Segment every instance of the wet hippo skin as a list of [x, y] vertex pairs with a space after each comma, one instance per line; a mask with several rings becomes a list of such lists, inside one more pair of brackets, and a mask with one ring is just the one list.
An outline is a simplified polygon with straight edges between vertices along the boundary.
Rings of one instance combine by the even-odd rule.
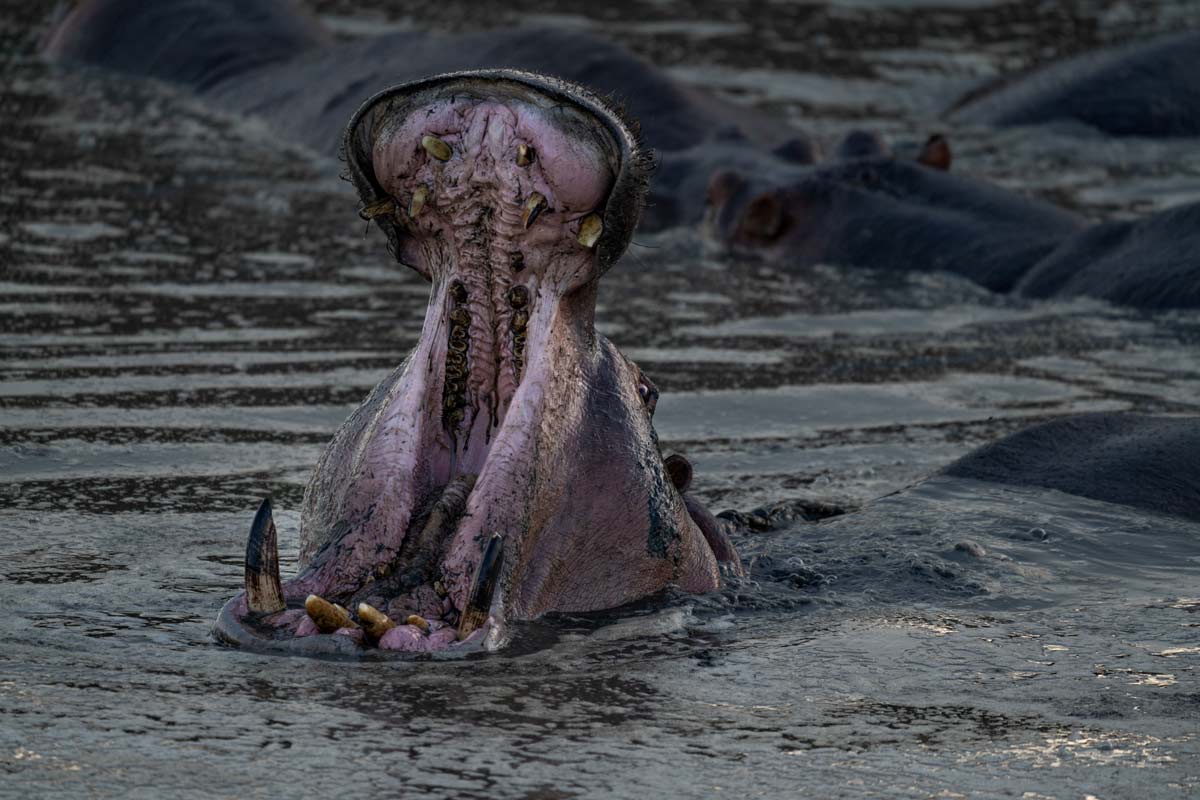
[[1200, 30], [1162, 36], [1057, 62], [1018, 76], [1010, 76], [971, 92], [952, 107], [947, 116], [956, 121], [997, 126], [1031, 125], [1056, 122], [1079, 124], [1112, 136], [1171, 137], [1200, 137]]
[[945, 469], [942, 474], [1013, 485], [1048, 488], [1085, 497], [1200, 520], [1200, 422], [1197, 418], [1163, 417], [1115, 413], [1097, 413], [1057, 419], [1028, 428], [974, 451]]
[[[657, 167], [641, 218], [643, 231], [702, 224], [723, 243], [797, 267], [821, 262], [880, 269], [956, 272], [992, 290], [1041, 297], [1081, 294], [1144, 308], [1196, 307], [1200, 302], [1200, 233], [1192, 223], [1196, 206], [1164, 212], [1136, 223], [1119, 222], [1090, 228], [1069, 212], [966, 176], [949, 174], [949, 146], [942, 140], [916, 160], [894, 158], [876, 135], [854, 132], [820, 165], [812, 141], [763, 112], [726, 103], [669, 79], [664, 73], [609, 41], [577, 31], [541, 29], [498, 30], [457, 35], [405, 32], [343, 43], [334, 43], [296, 3], [284, 0], [171, 0], [147, 5], [136, 0], [89, 0], [57, 26], [45, 46], [50, 57], [90, 63], [188, 85], [217, 106], [266, 118], [280, 134], [332, 154], [341, 128], [365, 97], [399, 81], [447, 70], [511, 67], [564, 77], [621, 100], [640, 125], [640, 141], [656, 152]], [[1153, 86], [1187, 84], [1184, 77], [1158, 67], [1190, 58], [1191, 33], [1146, 46]], [[1095, 107], [1136, 116], [1169, 107], [1172, 130], [1185, 130], [1184, 118], [1200, 106], [1158, 91], [1151, 107], [1102, 102]], [[1086, 60], [1063, 72], [1078, 75], [1088, 69], [1128, 74], [1122, 58], [1114, 56], [1100, 66]], [[1046, 108], [1074, 108], [1069, 103], [1045, 100]], [[1136, 81], [1126, 89], [1139, 97], [1145, 87]], [[1086, 82], [1071, 96], [1089, 96]]]
[[[188, 86], [217, 107], [266, 118], [279, 133], [328, 155], [337, 155], [345, 123], [366, 98], [392, 85], [433, 74], [472, 69], [513, 68], [559, 77], [585, 86], [621, 106], [637, 123], [639, 140], [671, 169], [708, 168], [711, 158], [676, 158], [718, 140], [769, 155], [777, 165], [813, 161], [816, 149], [804, 134], [755, 109], [734, 105], [681, 84], [613, 42], [581, 31], [531, 27], [460, 34], [441, 34], [422, 31], [400, 32], [337, 43], [293, 0], [161, 0], [150, 5], [138, 0], [89, 0], [69, 16], [49, 35], [45, 48], [50, 58], [91, 64]], [[656, 228], [699, 221], [703, 205], [681, 205], [671, 196], [659, 197], [652, 185], [647, 225]]]
[[[728, 159], [729, 167], [716, 170], [708, 186], [708, 233], [731, 247], [793, 266], [827, 263], [899, 271], [953, 271], [991, 290], [1038, 298], [1088, 296], [1145, 309], [1200, 308], [1200, 203], [1183, 204], [1134, 221], [1117, 221], [1088, 225], [1081, 218], [1056, 206], [931, 165], [927, 154], [915, 160], [880, 154], [830, 160], [822, 164], [763, 170], [744, 160]], [[839, 152], [864, 153], [860, 143], [840, 146]]]

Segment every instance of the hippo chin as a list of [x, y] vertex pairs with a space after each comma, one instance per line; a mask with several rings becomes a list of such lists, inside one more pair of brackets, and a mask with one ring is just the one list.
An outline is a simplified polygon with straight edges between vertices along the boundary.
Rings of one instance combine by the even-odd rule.
[[658, 392], [594, 327], [597, 280], [627, 246], [644, 196], [646, 159], [626, 124], [603, 102], [579, 87], [524, 72], [491, 71], [449, 74], [403, 85], [374, 96], [352, 119], [343, 141], [349, 172], [363, 202], [361, 213], [384, 229], [396, 258], [432, 282], [432, 291], [419, 342], [405, 363], [381, 383], [338, 432], [317, 466], [303, 502], [299, 575], [281, 584], [269, 503], [259, 510], [247, 551], [246, 589], [223, 608], [215, 630], [227, 642], [311, 652], [353, 652], [364, 646], [425, 651], [476, 643], [495, 647], [505, 639], [504, 623], [552, 612], [612, 608], [673, 586], [699, 593], [719, 587], [719, 557], [740, 573], [738, 557], [705, 510], [683, 495], [691, 472], [677, 456], [664, 463], [650, 419]]

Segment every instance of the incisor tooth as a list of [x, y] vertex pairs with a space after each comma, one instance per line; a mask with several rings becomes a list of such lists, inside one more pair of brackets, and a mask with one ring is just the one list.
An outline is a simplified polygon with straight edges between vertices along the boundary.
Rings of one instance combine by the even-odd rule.
[[525, 203], [522, 218], [522, 224], [524, 229], [528, 229], [536, 220], [540, 214], [548, 205], [546, 198], [540, 192], [534, 192], [529, 197]]
[[406, 619], [406, 624], [414, 626], [422, 630], [423, 632], [428, 633], [430, 629], [429, 623], [422, 616], [415, 614], [411, 614]]
[[517, 150], [517, 155], [516, 164], [523, 167], [529, 165], [533, 161], [535, 154], [535, 149], [526, 144], [519, 144]]
[[587, 248], [593, 248], [603, 232], [603, 222], [600, 216], [592, 212], [584, 218], [581, 223], [578, 238], [579, 243]]
[[451, 146], [439, 138], [431, 135], [424, 135], [421, 140], [421, 145], [426, 152], [432, 157], [443, 162], [447, 161], [451, 158], [452, 152]]
[[305, 609], [308, 615], [314, 622], [321, 633], [331, 633], [343, 627], [355, 628], [359, 627], [351, 618], [349, 613], [344, 607], [329, 602], [314, 594], [310, 594], [305, 600]]
[[386, 614], [364, 602], [359, 604], [357, 610], [358, 616], [363, 628], [372, 639], [379, 639], [389, 630], [397, 626]]
[[424, 206], [429, 194], [429, 189], [422, 185], [415, 190], [412, 197], [409, 208], [408, 213], [410, 217], [415, 219], [420, 213]]

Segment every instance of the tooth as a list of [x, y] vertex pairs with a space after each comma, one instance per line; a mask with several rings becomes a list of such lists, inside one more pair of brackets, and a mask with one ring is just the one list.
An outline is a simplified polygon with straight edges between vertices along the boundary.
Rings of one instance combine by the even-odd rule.
[[340, 605], [331, 603], [314, 594], [310, 594], [305, 600], [305, 609], [308, 615], [314, 622], [321, 633], [332, 633], [341, 628], [358, 628], [359, 626], [352, 620], [348, 611]]
[[396, 210], [395, 204], [393, 198], [386, 198], [363, 207], [358, 212], [361, 218], [368, 221], [384, 215], [394, 215]]
[[503, 538], [497, 533], [492, 536], [485, 548], [458, 625], [458, 636], [461, 641], [485, 623], [489, 614], [495, 587], [503, 560]]
[[374, 639], [379, 639], [389, 630], [397, 626], [386, 614], [364, 602], [358, 605], [357, 610], [358, 617], [368, 636]]
[[517, 155], [516, 164], [523, 167], [529, 165], [533, 160], [535, 156], [535, 149], [525, 144], [520, 144], [517, 149]]
[[430, 627], [428, 621], [419, 615], [415, 614], [411, 614], [406, 619], [406, 624], [414, 626], [420, 629], [425, 633], [429, 633]]
[[452, 152], [451, 146], [439, 138], [431, 135], [424, 135], [421, 140], [421, 145], [430, 156], [440, 161], [446, 162], [451, 158]]
[[587, 248], [593, 248], [603, 232], [603, 222], [599, 215], [593, 213], [586, 216], [582, 221], [578, 237], [579, 243]]
[[424, 206], [429, 194], [429, 190], [426, 186], [422, 185], [415, 190], [411, 200], [408, 212], [410, 218], [416, 218], [420, 213]]
[[548, 205], [546, 198], [540, 192], [534, 192], [529, 197], [525, 203], [522, 218], [522, 224], [524, 229], [528, 229], [536, 220], [540, 214]]
[[249, 611], [265, 614], [275, 613], [285, 608], [279, 572], [277, 534], [273, 519], [270, 498], [263, 500], [253, 521], [246, 549], [244, 580]]

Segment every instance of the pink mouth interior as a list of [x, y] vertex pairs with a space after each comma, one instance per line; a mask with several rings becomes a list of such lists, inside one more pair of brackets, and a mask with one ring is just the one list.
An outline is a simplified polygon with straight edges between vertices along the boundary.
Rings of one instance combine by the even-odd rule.
[[[277, 640], [337, 635], [364, 647], [420, 652], [453, 648], [496, 635], [504, 603], [499, 588], [483, 624], [468, 633], [459, 631], [486, 540], [498, 533], [513, 550], [528, 522], [527, 504], [545, 381], [568, 379], [545, 368], [554, 346], [551, 333], [564, 295], [596, 278], [595, 253], [579, 239], [586, 215], [601, 215], [616, 172], [602, 131], [575, 118], [563, 123], [564, 110], [534, 96], [497, 101], [455, 92], [379, 126], [372, 145], [376, 179], [393, 199], [395, 217], [405, 232], [402, 259], [432, 280], [432, 293], [420, 341], [403, 370], [379, 388], [388, 392], [361, 426], [347, 463], [328, 463], [338, 442], [330, 448], [306, 497], [306, 526], [314, 505], [316, 521], [342, 523], [343, 531], [301, 551], [301, 574], [282, 586], [287, 608], [269, 615], [246, 614], [246, 599], [232, 611], [254, 635]], [[356, 618], [359, 603], [367, 603], [398, 624], [377, 638], [355, 623], [324, 633], [302, 607], [310, 593], [342, 606]], [[451, 505], [448, 525], [430, 526]], [[411, 614], [422, 618], [422, 624], [404, 624]], [[333, 477], [319, 484], [322, 469]]]

